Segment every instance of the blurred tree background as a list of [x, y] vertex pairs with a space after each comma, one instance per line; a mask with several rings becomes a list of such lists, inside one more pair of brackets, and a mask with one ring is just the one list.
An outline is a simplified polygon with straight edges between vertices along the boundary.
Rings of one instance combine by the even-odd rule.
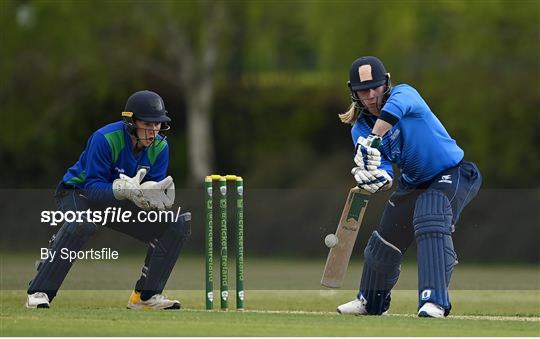
[[[242, 174], [249, 189], [346, 189], [352, 185], [353, 147], [349, 128], [336, 118], [351, 103], [346, 85], [350, 63], [362, 54], [381, 57], [394, 82], [414, 85], [464, 151], [467, 159], [477, 162], [484, 176], [484, 188], [535, 188], [524, 205], [518, 195], [492, 194], [470, 209], [476, 213], [473, 236], [480, 242], [490, 233], [489, 246], [496, 246], [502, 237], [513, 243], [501, 254], [503, 259], [538, 260], [538, 213], [534, 208], [540, 201], [540, 4], [537, 0], [497, 1], [396, 1], [232, 1], [186, 0], [128, 1], [84, 0], [30, 1], [0, 0], [0, 114], [5, 124], [0, 135], [1, 189], [54, 188], [68, 167], [75, 163], [92, 131], [119, 118], [129, 94], [147, 88], [162, 94], [173, 122], [168, 138], [171, 149], [170, 174], [175, 178], [176, 188], [201, 188], [203, 177], [211, 172]], [[260, 238], [290, 241], [289, 252], [301, 234], [289, 233], [289, 240], [276, 238], [277, 223], [270, 223], [257, 231]], [[521, 236], [508, 237], [508, 221], [512, 219], [513, 204], [528, 211], [520, 215]], [[473, 258], [496, 259], [500, 249], [475, 246]], [[16, 237], [24, 237], [17, 222], [5, 223], [14, 226], [1, 243], [16, 247]], [[488, 214], [506, 195], [507, 217]], [[305, 239], [320, 245], [320, 237], [331, 231], [325, 228]], [[276, 246], [259, 246], [259, 253], [272, 253]], [[333, 219], [323, 221], [334, 226], [338, 214], [330, 211]], [[342, 200], [336, 197], [336, 210], [342, 207]], [[248, 241], [254, 241], [255, 232], [247, 233]], [[36, 228], [24, 226], [29, 234]], [[468, 243], [464, 236], [456, 241]], [[524, 247], [523, 238], [530, 239]]]
[[327, 186], [351, 182], [348, 171], [352, 164], [352, 145], [348, 128], [335, 117], [349, 105], [346, 83], [350, 63], [360, 55], [377, 55], [384, 61], [395, 83], [408, 83], [416, 87], [466, 153], [466, 157], [477, 162], [484, 174], [484, 187], [537, 187], [540, 182], [540, 102], [539, 1], [122, 1], [1, 1], [1, 115], [7, 126], [0, 134], [0, 158], [3, 165], [2, 188], [51, 187], [60, 179], [66, 168], [75, 162], [89, 135], [100, 126], [118, 119], [128, 95], [145, 87], [163, 95], [174, 124], [169, 136], [172, 153], [170, 169], [179, 187], [196, 187], [207, 172], [240, 173], [248, 178], [251, 187], [292, 187]]

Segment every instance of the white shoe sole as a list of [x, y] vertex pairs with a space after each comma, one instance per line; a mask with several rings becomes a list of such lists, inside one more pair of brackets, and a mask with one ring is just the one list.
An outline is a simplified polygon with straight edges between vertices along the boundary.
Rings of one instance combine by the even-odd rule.
[[181, 305], [180, 302], [175, 302], [170, 305], [166, 307], [153, 307], [148, 305], [142, 304], [131, 304], [131, 303], [127, 305], [127, 309], [138, 310], [166, 310], [177, 309], [181, 309]]
[[444, 316], [434, 316], [427, 313], [427, 312], [422, 311], [418, 313], [418, 317], [435, 318], [444, 318]]
[[444, 310], [440, 309], [438, 306], [436, 307], [432, 305], [430, 307], [427, 303], [418, 311], [418, 317], [433, 318], [443, 318], [445, 317], [444, 312]]

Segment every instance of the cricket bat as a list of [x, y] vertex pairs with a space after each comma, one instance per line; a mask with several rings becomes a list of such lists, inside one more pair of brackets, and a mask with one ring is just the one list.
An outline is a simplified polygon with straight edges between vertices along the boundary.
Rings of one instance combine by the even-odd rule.
[[330, 249], [321, 281], [321, 285], [330, 288], [339, 288], [343, 285], [343, 281], [348, 267], [349, 262], [359, 229], [361, 225], [369, 199], [370, 193], [360, 188], [357, 187], [350, 189], [345, 205], [343, 209], [335, 235], [338, 239], [337, 244]]

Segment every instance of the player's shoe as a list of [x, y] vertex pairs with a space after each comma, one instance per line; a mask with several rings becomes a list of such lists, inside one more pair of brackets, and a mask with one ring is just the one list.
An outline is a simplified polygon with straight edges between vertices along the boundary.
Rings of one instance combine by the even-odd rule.
[[421, 317], [444, 318], [445, 316], [445, 310], [440, 306], [436, 304], [432, 303], [426, 303], [419, 309], [418, 314], [418, 316]]
[[37, 293], [29, 294], [27, 296], [27, 300], [26, 305], [25, 303], [26, 308], [34, 309], [35, 308], [49, 308], [50, 304], [50, 302], [47, 294], [42, 292], [35, 292]]
[[182, 304], [177, 300], [171, 300], [167, 299], [164, 295], [158, 294], [153, 295], [150, 299], [146, 300], [145, 301], [141, 300], [141, 293], [139, 292], [133, 291], [129, 299], [127, 306], [128, 310], [129, 309], [141, 310], [139, 309], [147, 310], [180, 309]]
[[336, 310], [338, 314], [346, 315], [350, 314], [351, 315], [364, 315], [368, 314], [367, 310], [366, 309], [367, 302], [361, 295], [361, 299], [356, 299], [346, 303], [339, 306], [338, 306]]

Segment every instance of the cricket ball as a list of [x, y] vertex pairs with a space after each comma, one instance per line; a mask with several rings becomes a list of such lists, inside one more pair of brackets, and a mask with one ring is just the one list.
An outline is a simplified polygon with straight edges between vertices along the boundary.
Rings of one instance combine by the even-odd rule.
[[336, 235], [334, 234], [329, 234], [325, 237], [324, 241], [326, 246], [330, 248], [334, 247], [338, 243], [338, 239]]

